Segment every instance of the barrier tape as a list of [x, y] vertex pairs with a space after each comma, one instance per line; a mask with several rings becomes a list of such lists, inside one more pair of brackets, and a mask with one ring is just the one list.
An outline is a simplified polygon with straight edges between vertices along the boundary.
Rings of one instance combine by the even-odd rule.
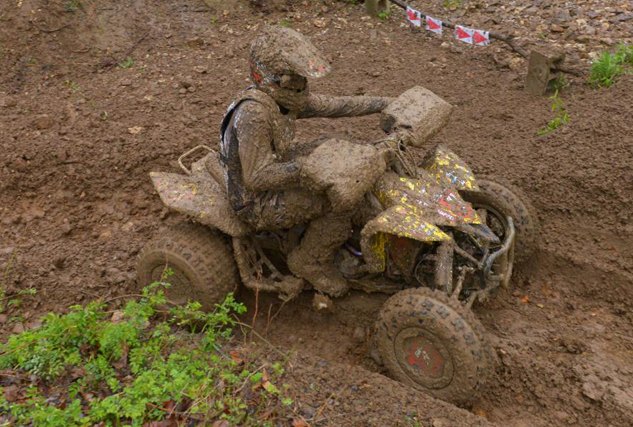
[[[435, 18], [409, 7], [405, 0], [387, 0], [406, 11], [407, 20], [416, 26], [421, 27], [423, 18], [425, 21], [425, 29], [438, 34], [442, 34], [442, 28], [454, 29], [454, 37], [460, 40], [473, 45], [486, 46], [494, 39], [504, 42], [508, 47], [518, 54], [527, 59], [530, 57], [530, 52], [516, 43], [513, 36], [491, 31], [478, 30], [458, 25]], [[555, 66], [557, 70], [577, 76], [582, 76], [582, 71], [559, 64]]]
[[432, 17], [406, 5], [406, 20], [412, 25], [418, 27], [422, 27], [422, 19], [425, 23], [425, 29], [436, 34], [442, 35], [444, 25], [449, 28], [454, 27], [454, 37], [458, 40], [472, 45], [485, 46], [490, 45], [490, 32], [458, 25], [446, 25], [441, 19]]

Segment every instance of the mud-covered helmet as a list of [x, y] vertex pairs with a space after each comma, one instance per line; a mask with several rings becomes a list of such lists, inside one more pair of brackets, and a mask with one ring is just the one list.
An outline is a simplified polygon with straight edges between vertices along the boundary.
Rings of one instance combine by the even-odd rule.
[[307, 99], [308, 92], [307, 77], [319, 78], [327, 75], [331, 69], [330, 65], [320, 51], [304, 36], [298, 32], [289, 28], [281, 27], [266, 27], [262, 32], [251, 44], [250, 58], [251, 78], [257, 87], [271, 95], [277, 103], [290, 110], [300, 110]]

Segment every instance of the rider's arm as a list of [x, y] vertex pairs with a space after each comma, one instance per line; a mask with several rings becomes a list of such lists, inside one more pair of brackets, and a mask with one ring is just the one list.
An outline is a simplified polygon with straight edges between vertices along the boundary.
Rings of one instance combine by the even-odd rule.
[[310, 94], [307, 105], [299, 115], [300, 118], [321, 117], [349, 117], [366, 115], [380, 112], [395, 98], [374, 96], [334, 96]]
[[285, 162], [278, 161], [273, 146], [273, 129], [267, 109], [261, 104], [253, 102], [247, 102], [238, 109], [234, 125], [239, 144], [239, 155], [242, 168], [242, 175], [245, 187], [251, 191], [261, 191], [281, 189], [296, 186], [299, 179], [299, 164], [293, 161]]

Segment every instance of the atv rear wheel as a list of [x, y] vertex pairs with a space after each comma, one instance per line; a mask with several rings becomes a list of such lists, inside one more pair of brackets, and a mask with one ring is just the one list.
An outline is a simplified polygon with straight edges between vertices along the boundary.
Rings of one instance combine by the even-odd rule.
[[537, 249], [538, 229], [538, 221], [534, 209], [525, 195], [517, 188], [508, 184], [502, 184], [486, 179], [477, 179], [481, 191], [469, 191], [463, 193], [463, 198], [472, 204], [476, 210], [484, 209], [486, 213], [486, 224], [502, 239], [506, 236], [508, 224], [506, 216], [512, 217], [516, 234], [514, 254], [514, 260], [517, 265], [523, 264], [531, 258]]
[[471, 400], [487, 378], [493, 366], [493, 357], [480, 323], [469, 310], [443, 293], [426, 288], [417, 288], [401, 291], [388, 299], [381, 310], [377, 324], [375, 341], [385, 366], [396, 379], [442, 400], [458, 404], [464, 404]]
[[[168, 298], [177, 303], [184, 303], [195, 300], [201, 303], [204, 310], [212, 310], [216, 304], [222, 302], [228, 293], [234, 290], [239, 282], [235, 263], [229, 243], [220, 235], [203, 226], [192, 224], [181, 224], [162, 232], [147, 244], [140, 253], [137, 265], [137, 275], [139, 286], [145, 286], [153, 282], [164, 280], [172, 285], [165, 291]], [[167, 267], [172, 270], [174, 274], [164, 278]]]

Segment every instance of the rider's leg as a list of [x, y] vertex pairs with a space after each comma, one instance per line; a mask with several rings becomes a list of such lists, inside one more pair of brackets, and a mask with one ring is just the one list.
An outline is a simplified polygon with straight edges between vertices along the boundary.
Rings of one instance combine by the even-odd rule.
[[313, 286], [317, 290], [333, 296], [339, 296], [344, 294], [349, 290], [349, 285], [333, 263], [335, 254], [340, 247], [351, 235], [351, 223], [350, 214], [338, 214], [330, 213], [312, 221], [305, 232], [300, 245], [291, 252], [288, 257], [288, 267], [296, 275], [309, 281]]

